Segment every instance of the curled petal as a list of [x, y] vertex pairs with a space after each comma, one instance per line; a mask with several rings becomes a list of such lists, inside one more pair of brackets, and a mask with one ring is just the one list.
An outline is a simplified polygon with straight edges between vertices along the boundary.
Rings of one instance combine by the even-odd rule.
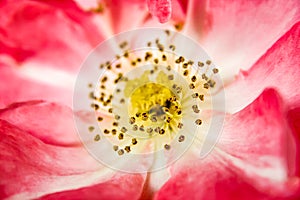
[[149, 11], [153, 16], [157, 17], [160, 23], [164, 23], [168, 21], [170, 19], [172, 10], [171, 0], [147, 0], [148, 7]]
[[299, 80], [300, 76], [299, 66], [300, 60], [299, 48], [300, 44], [300, 40], [299, 36], [300, 32], [300, 22], [296, 24], [279, 40], [267, 51], [265, 55], [260, 58], [249, 71], [241, 72], [235, 81], [225, 87], [226, 101], [226, 109], [230, 112], [235, 112], [240, 110], [253, 101], [265, 88], [270, 87], [276, 88], [282, 96], [286, 103], [292, 107], [296, 107], [300, 105], [300, 84]]

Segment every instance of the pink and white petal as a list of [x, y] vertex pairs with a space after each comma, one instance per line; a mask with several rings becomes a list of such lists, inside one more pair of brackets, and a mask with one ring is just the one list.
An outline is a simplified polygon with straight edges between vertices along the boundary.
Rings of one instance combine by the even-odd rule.
[[78, 187], [82, 185], [90, 184], [96, 181], [104, 171], [98, 171], [103, 167], [92, 158], [82, 147], [76, 148], [68, 147], [68, 148], [49, 145], [44, 143], [27, 132], [3, 120], [0, 120], [0, 132], [1, 136], [0, 143], [0, 167], [1, 171], [0, 176], [0, 195], [1, 199], [11, 196], [15, 196], [21, 199], [31, 199], [47, 193], [70, 188]]
[[268, 89], [248, 107], [236, 114], [227, 116], [219, 142], [209, 156], [201, 160], [196, 155], [192, 158], [186, 159], [182, 165], [176, 164], [172, 171], [174, 175], [157, 194], [156, 199], [166, 199], [168, 196], [176, 199], [188, 198], [195, 199], [291, 199], [300, 197], [300, 178], [289, 173], [288, 159], [297, 159], [287, 157], [287, 147], [296, 141], [288, 140], [289, 130], [287, 125], [285, 116], [284, 105], [278, 94], [273, 89]]
[[212, 1], [193, 0], [189, 3], [188, 12], [185, 29], [187, 34], [196, 39], [202, 44], [215, 63], [221, 68], [222, 75], [226, 81], [232, 79], [233, 75], [237, 74], [240, 69], [249, 69], [256, 61], [261, 56], [265, 53], [267, 49], [296, 23], [300, 20], [300, 2], [292, 0], [284, 1], [286, 0], [256, 0], [252, 1], [242, 0], [234, 0], [226, 1], [222, 0]]
[[13, 104], [8, 107], [4, 109], [0, 110], [0, 119], [4, 120], [13, 125], [17, 127], [48, 144], [59, 146], [82, 146], [77, 133], [74, 122], [72, 110], [69, 107], [58, 104], [41, 101], [28, 101], [30, 102], [17, 103]]
[[67, 74], [53, 69], [49, 69], [48, 71], [42, 70], [38, 67], [31, 67], [23, 68], [11, 67], [0, 63], [0, 80], [1, 78], [0, 87], [0, 108], [5, 107], [12, 103], [17, 102], [32, 100], [45, 100], [62, 103], [71, 106], [72, 104], [72, 89], [73, 85], [72, 81], [73, 77]]
[[271, 87], [276, 88], [287, 104], [293, 107], [296, 107], [300, 105], [300, 84], [299, 80], [300, 76], [299, 66], [300, 60], [300, 56], [299, 52], [300, 46], [300, 40], [299, 36], [300, 32], [300, 22], [296, 24], [279, 40], [267, 51], [265, 55], [260, 58], [249, 71], [244, 71], [239, 74], [235, 81], [225, 87], [225, 92], [226, 110], [230, 112], [236, 112], [244, 108], [250, 103], [267, 87]]
[[39, 199], [46, 200], [55, 200], [62, 199], [66, 200], [83, 199], [95, 200], [99, 199], [104, 200], [118, 200], [122, 199], [127, 200], [135, 200], [140, 199], [144, 183], [144, 179], [142, 175], [138, 174], [127, 174], [120, 176], [120, 175], [112, 177], [111, 179], [99, 184], [94, 185], [74, 190], [63, 191], [45, 196]]
[[[39, 63], [40, 67], [49, 66], [71, 72], [77, 72], [83, 60], [87, 55], [91, 49], [104, 39], [99, 32], [90, 15], [79, 9], [75, 3], [69, 0], [59, 1], [48, 0], [46, 1], [26, 1], [20, 0], [17, 4], [13, 1], [8, 0], [0, 2], [0, 12], [4, 13], [1, 18], [0, 23], [0, 40], [4, 45], [1, 52], [8, 54], [14, 58], [17, 62], [21, 62], [25, 60], [29, 62]], [[19, 52], [22, 55], [14, 54], [15, 51]]]

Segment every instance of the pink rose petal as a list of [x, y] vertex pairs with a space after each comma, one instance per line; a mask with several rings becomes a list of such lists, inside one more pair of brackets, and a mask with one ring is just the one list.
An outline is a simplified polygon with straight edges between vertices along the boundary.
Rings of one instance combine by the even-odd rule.
[[[55, 1], [51, 0], [43, 1], [27, 1], [21, 0], [16, 5], [15, 1], [1, 1], [0, 6], [0, 12], [5, 13], [0, 20], [0, 41], [4, 44], [0, 52], [5, 53], [11, 56], [19, 62], [26, 60], [40, 63], [41, 67], [49, 65], [53, 67], [69, 71], [76, 72], [79, 68], [83, 60], [87, 55], [91, 49], [93, 47], [103, 40], [103, 36], [99, 34], [98, 28], [93, 23], [89, 15], [78, 8], [74, 2], [65, 0], [63, 1]], [[20, 54], [14, 53], [19, 52]]]
[[300, 23], [298, 23], [290, 30], [268, 50], [266, 54], [258, 60], [255, 64], [249, 71], [240, 73], [236, 80], [225, 88], [226, 100], [226, 109], [231, 112], [235, 112], [243, 108], [253, 101], [266, 87], [272, 87], [279, 91], [286, 103], [292, 106], [300, 106], [300, 72], [299, 68], [300, 58], [299, 50], [300, 44]]
[[[6, 107], [8, 105], [14, 102], [26, 101], [31, 100], [39, 100], [43, 99], [49, 101], [62, 103], [71, 106], [72, 104], [72, 89], [71, 85], [65, 87], [61, 86], [65, 84], [68, 81], [55, 84], [48, 84], [47, 82], [43, 82], [39, 80], [34, 80], [33, 78], [26, 76], [21, 72], [23, 68], [10, 67], [6, 65], [0, 63], [0, 80], [1, 78], [0, 87], [0, 108]], [[40, 74], [36, 77], [44, 78], [45, 79], [49, 78], [49, 74]]]
[[48, 195], [39, 199], [43, 200], [65, 200], [84, 199], [95, 200], [99, 199], [104, 200], [135, 200], [140, 199], [141, 194], [144, 180], [142, 176], [138, 174], [128, 174], [126, 175], [117, 177], [113, 177], [109, 180], [103, 183], [98, 184], [87, 187], [74, 190], [65, 191]]
[[0, 110], [0, 119], [4, 120], [31, 134], [36, 137], [43, 141], [44, 143], [49, 144], [61, 146], [72, 146], [81, 144], [79, 137], [75, 129], [75, 127], [72, 110], [68, 107], [53, 103], [49, 103], [41, 101], [30, 101], [32, 102], [27, 102], [15, 104], [12, 105], [7, 108]]
[[[59, 189], [76, 187], [81, 184], [91, 183], [88, 180], [81, 183], [72, 182], [72, 177], [75, 181], [85, 174], [87, 178], [88, 172], [93, 172], [101, 167], [82, 147], [78, 148], [68, 148], [51, 146], [44, 143], [23, 130], [3, 120], [0, 120], [0, 152], [1, 150], [0, 159], [0, 199], [18, 194], [27, 199], [43, 193], [54, 191]], [[78, 174], [78, 178], [72, 176]], [[51, 131], [47, 134], [51, 135]]]
[[243, 199], [280, 199], [286, 198], [290, 199], [300, 197], [300, 181], [299, 177], [288, 176], [289, 171], [288, 167], [287, 148], [289, 144], [288, 136], [289, 130], [286, 123], [284, 109], [282, 102], [277, 93], [273, 90], [265, 90], [263, 94], [250, 105], [243, 110], [236, 114], [227, 116], [225, 122], [224, 128], [219, 142], [211, 154], [206, 158], [199, 160], [195, 157], [187, 162], [178, 164], [173, 170], [174, 175], [162, 188], [157, 194], [156, 199]]
[[251, 1], [243, 0], [231, 0], [227, 1], [221, 0], [209, 1], [193, 0], [189, 2], [188, 13], [185, 29], [188, 35], [201, 42], [204, 47], [215, 63], [222, 68], [223, 75], [227, 80], [233, 78], [233, 75], [237, 74], [240, 69], [249, 69], [259, 57], [263, 55], [268, 48], [280, 37], [294, 25], [300, 18], [300, 2], [296, 0], [255, 0]]

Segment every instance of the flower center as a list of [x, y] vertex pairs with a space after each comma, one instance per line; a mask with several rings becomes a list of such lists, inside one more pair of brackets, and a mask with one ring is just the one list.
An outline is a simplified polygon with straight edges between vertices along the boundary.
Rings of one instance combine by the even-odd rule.
[[[130, 158], [130, 162], [139, 165], [139, 160], [151, 160], [153, 155], [167, 154], [174, 159], [183, 153], [191, 143], [203, 123], [201, 113], [204, 107], [208, 108], [212, 104], [211, 94], [218, 89], [218, 83], [215, 77], [218, 71], [204, 53], [198, 54], [199, 46], [191, 43], [185, 38], [174, 39], [176, 34], [169, 31], [163, 32], [163, 37], [159, 29], [151, 32], [141, 31], [135, 35], [143, 35], [143, 40], [133, 39], [131, 34], [127, 35], [131, 40], [124, 40], [125, 33], [115, 38], [119, 43], [117, 49], [114, 41], [109, 41], [103, 44], [101, 49], [95, 51], [96, 56], [92, 55], [85, 63], [86, 68], [82, 70], [78, 86], [82, 88], [82, 83], [88, 79], [93, 80], [87, 83], [89, 90], [88, 95], [90, 107], [94, 110], [98, 124], [91, 123], [87, 129], [91, 134], [81, 134], [87, 148], [103, 161], [108, 164], [119, 168], [115, 159]], [[91, 67], [96, 62], [101, 73], [100, 78]], [[126, 166], [119, 167], [127, 171], [137, 170]], [[74, 100], [83, 98], [79, 91]], [[89, 137], [93, 137], [93, 143], [89, 142]], [[136, 159], [131, 159], [130, 155], [134, 155]], [[109, 53], [109, 48], [115, 53]], [[81, 105], [79, 100], [76, 104]], [[148, 39], [153, 36], [157, 38]]]

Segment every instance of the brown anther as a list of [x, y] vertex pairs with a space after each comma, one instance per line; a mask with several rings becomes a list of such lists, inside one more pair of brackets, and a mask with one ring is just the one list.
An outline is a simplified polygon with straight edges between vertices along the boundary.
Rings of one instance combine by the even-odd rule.
[[150, 127], [148, 128], [147, 129], [147, 133], [152, 133], [153, 131], [154, 130]]
[[196, 98], [200, 95], [198, 93], [194, 93], [193, 95], [192, 93], [192, 98]]
[[211, 63], [210, 59], [209, 61], [208, 59], [206, 62], [207, 65], [210, 65]]
[[209, 89], [209, 83], [204, 83], [203, 86], [203, 88], [208, 89]]
[[185, 70], [183, 73], [184, 76], [187, 76], [189, 72], [188, 70]]
[[129, 120], [130, 125], [131, 124], [134, 124], [135, 122], [135, 118], [133, 117], [132, 116]]
[[193, 65], [194, 63], [194, 61], [190, 60], [188, 62], [189, 65]]
[[160, 61], [156, 58], [153, 60], [155, 64], [158, 64], [159, 62]]
[[173, 80], [174, 79], [174, 75], [169, 75], [168, 78], [169, 80]]
[[115, 115], [115, 119], [118, 120], [121, 118], [119, 115]]
[[155, 116], [151, 116], [150, 120], [153, 122], [157, 122], [157, 118]]
[[202, 101], [204, 101], [204, 95], [202, 94], [203, 95], [199, 95], [199, 99]]
[[151, 42], [148, 42], [147, 45], [149, 48], [151, 46]]
[[90, 82], [88, 85], [89, 88], [92, 88], [93, 86], [92, 82], [91, 84]]
[[171, 70], [171, 66], [169, 64], [167, 67], [168, 72], [169, 71]]
[[181, 115], [182, 113], [182, 111], [180, 110], [176, 112], [178, 113], [176, 114]]
[[171, 117], [168, 117], [166, 120], [167, 123], [170, 123], [172, 119]]
[[108, 78], [106, 76], [102, 78], [101, 82], [106, 82]]
[[192, 82], [190, 85], [189, 83], [189, 88], [192, 89], [196, 88], [195, 87], [195, 86]]
[[123, 56], [127, 58], [129, 55], [128, 51], [125, 51], [123, 55]]
[[152, 53], [150, 52], [146, 52], [145, 59], [146, 61], [150, 59], [149, 58], [153, 57], [152, 56]]
[[188, 68], [188, 64], [186, 63], [185, 63], [181, 66], [185, 69]]
[[101, 85], [100, 87], [101, 89], [105, 89], [106, 88], [105, 85]]
[[207, 82], [212, 89], [215, 85], [217, 83], [211, 79]]
[[131, 64], [132, 66], [136, 66], [136, 62], [134, 61], [132, 61]]
[[180, 56], [179, 58], [175, 60], [175, 63], [179, 64], [180, 63], [184, 62], [185, 58], [184, 60], [184, 57]]
[[162, 61], [166, 61], [167, 59], [167, 57], [164, 53], [162, 56]]
[[138, 127], [135, 123], [135, 125], [133, 125], [132, 129], [135, 131], [139, 130], [138, 129]]
[[125, 99], [122, 98], [120, 101], [121, 104], [125, 103]]
[[119, 46], [121, 48], [125, 48], [126, 47], [128, 43], [126, 41], [122, 42]]
[[220, 71], [216, 68], [214, 68], [213, 70], [213, 74], [214, 72], [215, 74], [219, 72]]
[[132, 144], [135, 145], [137, 144], [137, 139], [135, 138], [132, 139]]
[[170, 33], [170, 30], [165, 30], [165, 32], [169, 37]]
[[194, 82], [196, 82], [197, 78], [195, 75], [191, 77], [191, 81]]
[[119, 69], [121, 68], [121, 64], [116, 64], [116, 68]]
[[178, 23], [174, 25], [174, 26], [177, 31], [181, 31], [183, 28], [183, 23], [181, 22], [182, 23]]
[[116, 89], [117, 94], [118, 93], [122, 91], [118, 88], [119, 89]]
[[202, 74], [202, 79], [204, 80], [208, 80], [208, 76], [207, 78], [206, 74]]
[[119, 140], [122, 140], [124, 138], [124, 134], [122, 133], [121, 132], [118, 136]]
[[145, 131], [144, 126], [145, 125], [141, 125], [139, 128], [140, 131]]
[[122, 127], [120, 131], [123, 133], [127, 132], [127, 131], [126, 127]]
[[110, 107], [108, 110], [109, 113], [112, 113], [113, 111], [112, 107], [111, 109]]
[[116, 135], [117, 131], [116, 129], [112, 129], [112, 135]]
[[120, 59], [122, 57], [120, 55], [116, 55], [116, 59]]
[[105, 65], [104, 64], [100, 64], [99, 68], [102, 69], [103, 69]]
[[95, 128], [92, 126], [91, 126], [88, 128], [89, 132], [93, 132]]
[[157, 127], [153, 130], [158, 133], [160, 132], [160, 127]]
[[166, 150], [170, 150], [171, 146], [167, 144], [165, 144], [164, 147]]
[[130, 146], [125, 146], [124, 150], [128, 153], [131, 151]]
[[103, 118], [102, 117], [98, 117], [97, 120], [99, 121], [103, 121]]
[[199, 67], [203, 67], [204, 65], [204, 63], [199, 61], [198, 64]]
[[104, 132], [104, 134], [109, 134], [109, 130], [107, 129], [105, 129]]
[[100, 140], [101, 139], [99, 134], [98, 134], [94, 137], [94, 141], [96, 141], [96, 142]]
[[136, 113], [136, 115], [135, 113], [136, 117], [140, 117], [141, 113]]
[[202, 124], [202, 120], [200, 119], [198, 119], [194, 122], [198, 125], [201, 125]]
[[137, 62], [141, 62], [143, 60], [141, 58], [137, 58]]
[[177, 88], [177, 85], [175, 84], [173, 84], [172, 88], [175, 89]]
[[157, 46], [159, 50], [159, 51], [163, 52], [164, 50], [164, 46], [162, 44], [158, 43]]
[[114, 151], [116, 151], [120, 148], [116, 145], [114, 145], [113, 148]]
[[170, 49], [173, 51], [177, 48], [173, 45], [170, 45], [169, 48]]
[[183, 127], [183, 123], [178, 123], [177, 127], [180, 129]]
[[163, 135], [165, 132], [165, 130], [164, 129], [160, 129], [159, 132], [159, 134]]
[[112, 66], [111, 65], [107, 65], [107, 70], [111, 70], [112, 68]]
[[119, 149], [121, 150], [118, 150], [118, 155], [120, 155], [120, 156], [124, 154], [124, 150], [123, 149]]
[[193, 105], [192, 108], [195, 113], [199, 113], [201, 111], [199, 110], [197, 105]]
[[[145, 115], [142, 115], [142, 119], [143, 121], [147, 121], [148, 120], [148, 116], [145, 112]], [[144, 114], [144, 113], [143, 112], [143, 114]]]
[[118, 122], [113, 122], [113, 126], [118, 126]]
[[184, 135], [180, 135], [178, 139], [179, 142], [183, 142], [185, 138], [185, 136]]

